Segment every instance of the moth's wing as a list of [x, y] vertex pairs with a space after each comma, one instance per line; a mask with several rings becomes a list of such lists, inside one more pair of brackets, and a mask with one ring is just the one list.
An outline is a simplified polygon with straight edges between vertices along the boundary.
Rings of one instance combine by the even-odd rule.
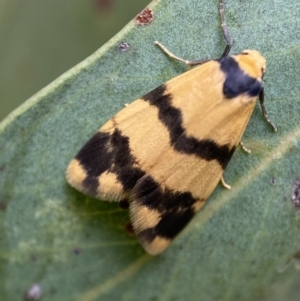
[[[140, 161], [140, 166], [146, 173], [137, 183], [133, 189], [132, 194], [133, 201], [129, 204], [133, 226], [139, 240], [148, 253], [155, 254], [162, 252], [176, 235], [180, 232], [203, 205], [218, 183], [228, 162], [241, 138], [255, 105], [255, 98], [242, 94], [230, 99], [224, 97], [223, 90], [225, 75], [220, 71], [219, 62], [211, 61], [167, 82], [162, 96], [158, 96], [158, 91], [150, 93], [143, 98], [157, 110], [157, 116], [151, 126], [160, 127], [160, 131], [164, 132], [152, 147], [145, 149], [137, 142], [137, 151], [136, 158], [142, 158], [146, 160]], [[169, 146], [154, 160], [147, 161], [146, 157], [156, 150], [161, 144]]]
[[[119, 201], [127, 197], [140, 178], [147, 174], [147, 170], [158, 161], [160, 157], [169, 147], [169, 140], [168, 133], [158, 119], [158, 109], [150, 104], [150, 102], [142, 98], [135, 101], [123, 109], [105, 124], [99, 130], [84, 146], [70, 163], [67, 170], [66, 175], [69, 184], [78, 190], [90, 196], [104, 200], [115, 201]], [[164, 102], [163, 92], [166, 86], [162, 86], [148, 94], [158, 101]]]
[[130, 205], [130, 212], [134, 228], [138, 238], [145, 249], [151, 254], [157, 254], [163, 251], [174, 237], [179, 233], [201, 207], [216, 186], [233, 152], [241, 137], [253, 109], [254, 99], [242, 95], [229, 99], [224, 99], [223, 88], [226, 75], [220, 71], [219, 62], [211, 61], [171, 80], [126, 107], [104, 125], [92, 139], [87, 143], [70, 164], [66, 175], [71, 185], [87, 194], [101, 199], [118, 200], [129, 197], [132, 201]]

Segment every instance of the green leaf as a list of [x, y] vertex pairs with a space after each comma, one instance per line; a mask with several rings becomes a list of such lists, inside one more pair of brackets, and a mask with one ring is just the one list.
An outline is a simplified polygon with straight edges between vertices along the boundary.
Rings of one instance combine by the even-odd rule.
[[136, 14], [150, 1], [148, 0], [131, 1], [131, 5], [122, 0], [91, 0], [87, 1], [77, 0], [53, 0], [49, 1], [31, 0], [24, 1], [20, 0], [0, 0], [1, 9], [0, 30], [0, 39], [1, 43], [0, 52], [0, 122], [14, 109], [34, 93], [92, 53], [101, 45], [111, 38], [112, 34], [116, 33]]
[[[300, 216], [292, 202], [292, 191], [299, 174], [299, 118], [300, 96], [299, 74], [300, 66], [299, 25], [300, 3], [296, 2], [260, 0], [250, 1], [226, 1], [227, 22], [234, 40], [233, 53], [249, 48], [257, 49], [266, 57], [268, 65], [265, 79], [266, 105], [270, 118], [278, 125], [278, 133], [273, 133], [257, 105], [243, 139], [246, 146], [253, 151], [250, 156], [238, 149], [225, 172], [225, 179], [234, 187], [229, 191], [219, 186], [202, 210], [164, 253], [156, 257], [147, 256], [134, 238], [124, 230], [129, 220], [128, 213], [115, 204], [91, 199], [72, 189], [65, 181], [64, 173], [68, 163], [87, 139], [109, 118], [126, 104], [187, 69], [181, 63], [170, 60], [153, 43], [157, 39], [173, 52], [187, 59], [216, 58], [222, 53], [225, 45], [220, 26], [217, 1], [200, 1], [162, 0], [151, 3], [155, 16], [151, 25], [137, 26], [132, 22], [98, 51], [31, 98], [0, 124], [0, 240], [0, 295], [2, 300], [21, 300], [24, 291], [37, 282], [43, 290], [43, 300], [150, 300], [208, 300], [267, 300], [299, 300], [299, 286]], [[117, 46], [123, 41], [131, 45], [127, 51], [121, 52]]]

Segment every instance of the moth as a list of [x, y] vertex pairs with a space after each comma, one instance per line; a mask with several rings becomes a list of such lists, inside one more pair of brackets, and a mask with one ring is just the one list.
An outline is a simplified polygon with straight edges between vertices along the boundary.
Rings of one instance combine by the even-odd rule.
[[128, 200], [131, 220], [135, 234], [143, 247], [149, 254], [156, 255], [165, 250], [176, 236], [202, 207], [220, 181], [229, 189], [223, 178], [223, 172], [239, 143], [253, 111], [258, 97], [263, 114], [269, 124], [276, 130], [276, 126], [269, 120], [264, 104], [263, 76], [266, 69], [266, 60], [257, 50], [245, 50], [238, 54], [230, 56], [231, 40], [224, 16], [224, 1], [220, 0], [220, 15], [222, 23], [222, 29], [226, 42], [225, 50], [219, 59], [209, 60], [187, 61], [174, 55], [158, 42], [155, 43], [170, 57], [191, 66], [196, 67], [168, 81], [124, 108], [102, 126], [99, 130], [83, 147], [69, 164], [66, 174], [69, 184], [89, 196], [103, 200], [114, 201]]

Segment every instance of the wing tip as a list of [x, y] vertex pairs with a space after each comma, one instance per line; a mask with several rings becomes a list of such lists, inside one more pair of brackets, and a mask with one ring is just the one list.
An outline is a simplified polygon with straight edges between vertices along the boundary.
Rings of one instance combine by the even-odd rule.
[[170, 245], [171, 239], [165, 238], [161, 236], [157, 232], [156, 226], [158, 225], [161, 219], [161, 215], [158, 210], [151, 209], [144, 205], [140, 205], [137, 201], [132, 201], [130, 204], [130, 215], [132, 223], [133, 228], [137, 238], [141, 244], [148, 254], [153, 255], [157, 255], [161, 253]]
[[140, 233], [136, 235], [140, 243], [148, 254], [153, 255], [153, 256], [161, 254], [170, 244], [171, 242], [171, 240], [158, 236], [158, 235], [150, 242], [147, 240], [145, 240], [144, 236]]
[[73, 187], [78, 190], [82, 192], [85, 190], [83, 184], [84, 181], [87, 176], [87, 174], [83, 167], [81, 165], [79, 161], [75, 158], [76, 159], [72, 159], [68, 166], [65, 174], [66, 176], [67, 182]]

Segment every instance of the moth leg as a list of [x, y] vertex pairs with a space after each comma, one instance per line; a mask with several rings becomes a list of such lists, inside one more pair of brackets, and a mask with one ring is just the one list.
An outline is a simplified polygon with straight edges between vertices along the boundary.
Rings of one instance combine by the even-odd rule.
[[[219, 5], [219, 9], [221, 21], [221, 25], [223, 34], [226, 41], [226, 45], [224, 50], [221, 56], [221, 58], [228, 56], [229, 53], [232, 45], [231, 39], [228, 27], [225, 21], [224, 8], [224, 1], [220, 0]], [[200, 65], [208, 61], [210, 61], [210, 59], [205, 59], [192, 61], [183, 59], [177, 56], [171, 52], [163, 45], [159, 42], [155, 40], [155, 44], [159, 46], [170, 58], [177, 60], [184, 63], [189, 66], [193, 66]]]
[[263, 87], [259, 95], [259, 99], [262, 111], [265, 118], [268, 123], [273, 127], [274, 131], [277, 131], [277, 128], [275, 124], [269, 119], [266, 109], [264, 105], [264, 90]]
[[239, 142], [239, 143], [241, 147], [245, 152], [250, 154], [251, 152], [251, 150], [246, 147], [242, 141]]
[[222, 56], [221, 54], [221, 58], [228, 56], [229, 53], [232, 45], [230, 33], [227, 25], [225, 21], [224, 6], [224, 1], [222, 0], [220, 0], [219, 5], [219, 9], [221, 21], [221, 25], [224, 37], [226, 41], [226, 45], [225, 50], [224, 49]]
[[155, 40], [155, 44], [159, 46], [166, 54], [167, 55], [171, 58], [179, 61], [184, 63], [189, 66], [201, 65], [202, 64], [208, 61], [210, 61], [210, 59], [206, 59], [193, 61], [185, 60], [177, 56], [171, 52], [163, 45], [160, 42], [156, 41]]
[[227, 189], [231, 189], [231, 186], [225, 182], [224, 178], [223, 177], [222, 175], [220, 182], [221, 180], [221, 184]]

